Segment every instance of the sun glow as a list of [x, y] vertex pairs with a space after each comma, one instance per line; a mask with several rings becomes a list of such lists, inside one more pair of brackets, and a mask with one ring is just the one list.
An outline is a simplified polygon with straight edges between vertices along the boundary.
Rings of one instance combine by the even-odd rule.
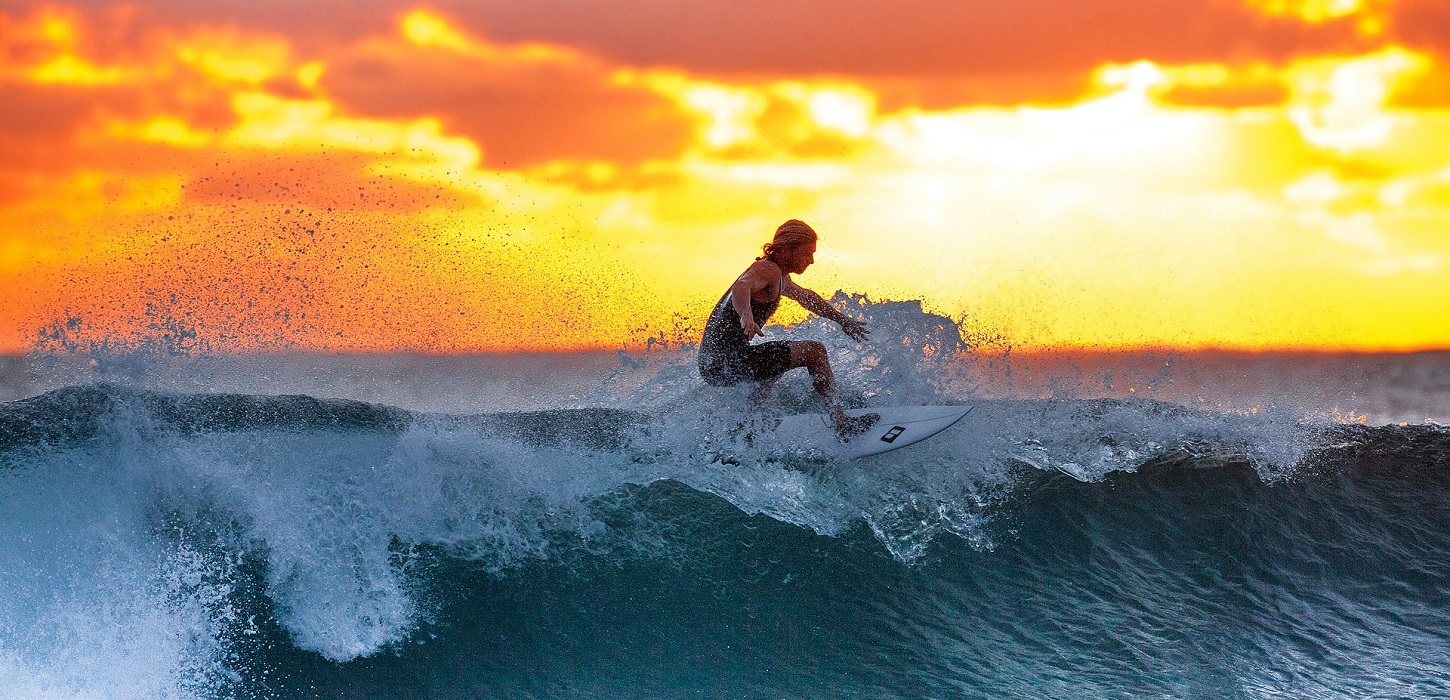
[[[54, 7], [0, 21], [0, 89], [37, 116], [13, 121], [0, 141], [0, 346], [19, 351], [43, 325], [75, 316], [100, 337], [135, 335], [182, 318], [214, 348], [292, 347], [367, 350], [504, 350], [610, 346], [635, 340], [642, 328], [677, 328], [682, 337], [782, 219], [803, 217], [823, 233], [819, 261], [801, 281], [814, 288], [921, 300], [1028, 348], [1153, 346], [1412, 348], [1450, 345], [1450, 320], [1437, 311], [1449, 294], [1450, 105], [1423, 104], [1447, 78], [1437, 54], [1388, 42], [1334, 55], [1098, 61], [1080, 72], [1081, 94], [1056, 101], [907, 100], [851, 74], [746, 75], [631, 63], [560, 43], [496, 41], [457, 18], [421, 7], [396, 13], [390, 29], [329, 44], [228, 24], [153, 27], [128, 44], [94, 15]], [[1267, 15], [1318, 24], [1383, 18], [1387, 2], [1254, 2]]]
[[1290, 115], [1305, 139], [1314, 145], [1343, 152], [1383, 145], [1389, 138], [1397, 120], [1386, 108], [1387, 99], [1398, 83], [1407, 77], [1424, 72], [1428, 66], [1428, 58], [1400, 49], [1391, 49], [1377, 54], [1345, 60], [1309, 62], [1298, 67], [1291, 79], [1294, 91]]

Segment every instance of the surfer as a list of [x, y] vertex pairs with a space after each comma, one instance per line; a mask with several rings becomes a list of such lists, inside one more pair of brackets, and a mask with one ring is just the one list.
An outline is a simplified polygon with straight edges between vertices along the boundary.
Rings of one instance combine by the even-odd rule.
[[714, 308], [706, 324], [698, 355], [699, 371], [705, 382], [713, 386], [730, 386], [754, 381], [751, 399], [755, 404], [764, 399], [781, 375], [792, 368], [806, 368], [838, 431], [844, 436], [860, 434], [880, 419], [878, 414], [849, 417], [835, 396], [835, 382], [824, 345], [816, 341], [783, 341], [749, 342], [756, 336], [764, 336], [761, 327], [779, 307], [781, 297], [790, 298], [818, 316], [837, 322], [848, 337], [861, 342], [868, 337], [867, 325], [836, 310], [818, 294], [791, 281], [790, 275], [803, 273], [814, 261], [818, 234], [803, 221], [791, 219], [778, 227], [771, 242], [763, 246], [763, 254], [735, 281]]

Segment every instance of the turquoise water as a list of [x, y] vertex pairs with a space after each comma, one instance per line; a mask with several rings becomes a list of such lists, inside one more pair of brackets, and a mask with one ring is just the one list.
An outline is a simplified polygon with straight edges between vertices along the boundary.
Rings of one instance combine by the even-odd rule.
[[[466, 360], [313, 357], [288, 366], [251, 358], [177, 358], [29, 365], [34, 390], [0, 406], [0, 695], [18, 698], [489, 698], [1428, 697], [1450, 695], [1450, 431], [1433, 422], [1394, 420], [1444, 409], [1443, 356], [1321, 357], [1313, 362], [1177, 358], [1104, 367], [1080, 359], [1016, 366], [1009, 382], [1001, 356], [964, 369], [908, 343], [896, 351], [833, 350], [854, 404], [971, 403], [971, 416], [931, 441], [877, 458], [837, 463], [764, 439], [737, 439], [745, 398], [701, 388], [685, 355], [492, 358], [468, 373]], [[765, 410], [784, 414], [815, 409], [807, 382], [786, 380]]]

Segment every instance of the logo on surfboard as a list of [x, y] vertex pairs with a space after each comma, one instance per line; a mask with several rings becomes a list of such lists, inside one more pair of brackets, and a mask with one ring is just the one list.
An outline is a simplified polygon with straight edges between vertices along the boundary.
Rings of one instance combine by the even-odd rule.
[[887, 443], [892, 443], [907, 429], [903, 426], [897, 425], [899, 426], [895, 426], [882, 436], [880, 440]]

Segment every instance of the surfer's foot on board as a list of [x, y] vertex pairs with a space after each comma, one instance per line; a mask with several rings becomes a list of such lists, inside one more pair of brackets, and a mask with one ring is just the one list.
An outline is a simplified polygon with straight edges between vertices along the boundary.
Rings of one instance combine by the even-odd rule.
[[836, 418], [835, 425], [838, 436], [844, 441], [859, 435], [873, 427], [880, 419], [880, 413], [870, 413], [855, 417], [842, 415]]

